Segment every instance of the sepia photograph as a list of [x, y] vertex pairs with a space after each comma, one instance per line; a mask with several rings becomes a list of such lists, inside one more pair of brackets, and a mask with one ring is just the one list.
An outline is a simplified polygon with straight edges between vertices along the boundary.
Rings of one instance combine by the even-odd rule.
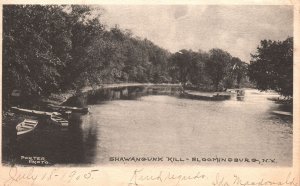
[[225, 166], [252, 167], [293, 167], [293, 112], [294, 5], [244, 5], [150, 4], [146, 5], [122, 4], [12, 4], [2, 6], [2, 166], [33, 167], [49, 167], [64, 166], [73, 167], [135, 165]]

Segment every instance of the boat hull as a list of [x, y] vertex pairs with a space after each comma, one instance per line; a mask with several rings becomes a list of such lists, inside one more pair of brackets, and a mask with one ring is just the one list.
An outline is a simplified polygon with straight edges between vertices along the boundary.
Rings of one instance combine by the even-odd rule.
[[53, 110], [59, 111], [60, 112], [64, 112], [71, 111], [75, 113], [80, 113], [85, 114], [89, 112], [89, 108], [80, 108], [76, 107], [62, 106], [49, 104], [48, 106]]
[[38, 123], [38, 121], [34, 120], [29, 120], [25, 119], [24, 121], [20, 123], [16, 126], [17, 134], [18, 136], [21, 135], [32, 132], [36, 127]]
[[201, 100], [216, 101], [220, 101], [227, 100], [231, 98], [231, 95], [218, 94], [204, 95], [199, 94], [195, 94], [188, 92], [183, 92], [182, 95], [183, 97], [191, 99]]
[[66, 120], [60, 117], [52, 115], [50, 119], [52, 123], [61, 127], [68, 127], [69, 126], [69, 122]]

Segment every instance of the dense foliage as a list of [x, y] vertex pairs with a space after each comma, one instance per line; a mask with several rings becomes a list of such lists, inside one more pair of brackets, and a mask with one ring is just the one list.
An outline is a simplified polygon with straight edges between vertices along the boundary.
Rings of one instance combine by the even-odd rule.
[[290, 37], [283, 41], [262, 40], [259, 47], [257, 49], [257, 53], [252, 55], [252, 59], [249, 66], [249, 75], [250, 79], [256, 83], [258, 89], [263, 90], [274, 90], [285, 96], [289, 97], [293, 95], [293, 38]]
[[63, 6], [50, 5], [46, 6], [34, 5], [4, 5], [3, 10], [3, 98], [8, 97], [14, 89], [19, 89], [23, 93], [29, 95], [49, 95], [50, 93], [107, 83], [132, 82], [173, 83], [191, 84], [196, 87], [207, 90], [227, 88], [240, 85], [246, 75], [245, 70], [248, 66], [238, 58], [234, 58], [227, 52], [220, 49], [213, 49], [209, 52], [182, 50], [173, 54], [148, 40], [135, 37], [129, 30], [121, 30], [118, 26], [108, 29], [101, 23], [101, 15], [103, 10], [94, 7], [73, 5]]
[[100, 16], [101, 10], [94, 11], [93, 9], [87, 6], [13, 6], [9, 5], [4, 7], [3, 14], [3, 23], [4, 27], [3, 38], [3, 78], [4, 95], [8, 95], [13, 89], [20, 89], [28, 94], [48, 94], [59, 90], [90, 85], [94, 83], [107, 83], [127, 81], [150, 82], [157, 82], [168, 81], [166, 65], [169, 52], [159, 47], [147, 40], [143, 40], [132, 37], [130, 32], [125, 32], [116, 27], [110, 30], [106, 30], [99, 20]]
[[247, 82], [246, 76], [247, 72], [247, 63], [241, 61], [239, 58], [233, 57], [227, 52], [220, 49], [211, 49], [208, 53], [201, 51], [196, 52], [189, 50], [182, 50], [171, 55], [170, 62], [170, 74], [173, 80], [177, 80], [184, 84], [191, 84], [202, 90], [221, 90], [236, 87], [241, 87], [242, 81]]

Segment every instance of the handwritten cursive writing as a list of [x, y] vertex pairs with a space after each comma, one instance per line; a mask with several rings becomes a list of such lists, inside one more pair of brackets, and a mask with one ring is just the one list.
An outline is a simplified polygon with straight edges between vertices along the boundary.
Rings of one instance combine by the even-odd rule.
[[212, 185], [215, 186], [229, 186], [229, 184], [226, 180], [225, 182], [225, 179], [222, 175], [222, 178], [218, 172], [216, 175], [215, 181], [212, 182]]
[[131, 177], [130, 181], [128, 184], [128, 186], [136, 186], [140, 185], [140, 182], [147, 181], [153, 181], [164, 182], [173, 180], [176, 181], [176, 185], [183, 181], [194, 180], [204, 179], [208, 177], [207, 176], [198, 172], [196, 174], [192, 175], [190, 175], [174, 174], [170, 172], [165, 172], [161, 171], [156, 175], [143, 175], [143, 169], [136, 169]]
[[163, 183], [163, 182], [167, 185], [175, 185], [183, 184], [184, 181], [197, 181], [196, 185], [197, 184], [201, 185], [224, 186], [298, 186], [298, 184], [295, 177], [292, 177], [292, 173], [289, 173], [281, 179], [277, 177], [275, 180], [264, 178], [257, 179], [257, 181], [249, 180], [246, 178], [242, 178], [234, 173], [233, 176], [224, 176], [219, 173], [209, 176], [205, 174], [200, 173], [200, 171], [188, 175], [178, 174], [166, 171], [159, 171], [153, 174], [147, 174], [147, 171], [144, 171], [144, 169], [135, 169], [129, 180], [128, 186], [135, 186], [144, 185], [147, 181], [151, 185], [156, 185], [150, 182], [158, 182]]
[[94, 179], [93, 178], [93, 172], [96, 172], [100, 170], [90, 170], [86, 172], [82, 171], [73, 170], [69, 171], [64, 170], [64, 171], [57, 168], [50, 169], [50, 171], [48, 170], [44, 172], [39, 171], [35, 171], [34, 167], [23, 169], [20, 170], [18, 167], [11, 167], [8, 173], [8, 179], [4, 182], [4, 186], [10, 186], [14, 184], [14, 183], [18, 183], [22, 181], [30, 181], [32, 186], [38, 181], [50, 181], [56, 179], [60, 179], [60, 181], [63, 181], [69, 183], [73, 181]]
[[282, 180], [284, 181], [278, 181], [266, 180], [263, 178], [258, 181], [250, 181], [241, 179], [239, 176], [235, 175], [234, 176], [234, 180], [233, 185], [250, 186], [248, 185], [255, 186], [259, 186], [272, 185], [276, 186], [277, 185], [279, 186], [284, 185], [295, 186], [299, 185], [295, 182], [295, 177], [291, 178], [291, 173], [287, 173], [289, 174]]

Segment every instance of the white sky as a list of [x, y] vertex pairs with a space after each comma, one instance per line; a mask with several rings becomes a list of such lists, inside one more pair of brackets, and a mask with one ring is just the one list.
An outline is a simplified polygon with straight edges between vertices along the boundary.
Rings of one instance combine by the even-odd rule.
[[175, 52], [181, 49], [191, 49], [195, 51], [202, 50], [207, 51], [213, 48], [220, 48], [225, 50], [246, 62], [250, 62], [250, 53], [254, 53], [261, 39], [284, 40], [289, 36], [293, 36], [293, 6], [280, 6], [276, 5], [266, 6], [231, 6], [227, 5], [219, 6], [187, 5], [103, 5], [104, 13], [101, 19], [110, 27], [118, 24], [121, 29], [130, 29], [134, 35], [151, 40], [156, 44], [172, 52]]

